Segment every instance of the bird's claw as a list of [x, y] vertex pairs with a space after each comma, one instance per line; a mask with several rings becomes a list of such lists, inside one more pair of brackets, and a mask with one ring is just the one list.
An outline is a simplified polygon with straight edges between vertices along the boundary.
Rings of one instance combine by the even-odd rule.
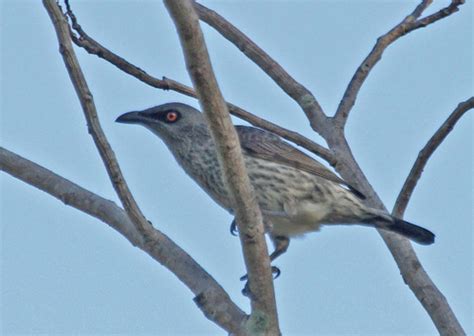
[[250, 289], [249, 282], [247, 281], [244, 287], [241, 292], [242, 294], [252, 300], [254, 297], [254, 296], [251, 291]]
[[231, 224], [230, 227], [230, 231], [231, 235], [236, 236], [238, 236], [238, 230], [236, 220], [234, 219]]
[[277, 279], [281, 274], [281, 272], [279, 268], [275, 266], [273, 266], [271, 267], [273, 278], [273, 279]]
[[[275, 266], [271, 266], [272, 276], [273, 274], [273, 279], [277, 279], [281, 274], [281, 270], [277, 267]], [[240, 278], [240, 281], [243, 281], [248, 280], [248, 275], [246, 274]]]
[[[242, 292], [242, 294], [250, 299], [254, 299], [255, 298], [252, 292], [251, 291], [248, 279], [248, 275], [246, 274], [240, 278], [240, 281], [244, 281], [247, 280], [247, 281], [244, 287], [241, 292]], [[275, 266], [272, 266], [271, 268], [273, 276], [273, 279], [275, 279], [279, 277], [281, 273], [281, 272], [279, 268]]]

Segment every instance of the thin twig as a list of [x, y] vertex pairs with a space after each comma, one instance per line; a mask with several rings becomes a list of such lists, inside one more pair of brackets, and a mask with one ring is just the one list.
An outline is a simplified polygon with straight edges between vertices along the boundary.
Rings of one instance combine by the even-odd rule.
[[0, 169], [18, 179], [45, 192], [61, 201], [65, 204], [81, 211], [104, 222], [124, 236], [133, 245], [141, 249], [169, 270], [196, 295], [194, 299], [198, 306], [209, 319], [230, 333], [238, 333], [247, 316], [230, 298], [224, 290], [196, 261], [169, 238], [161, 232], [155, 229], [159, 248], [147, 248], [142, 237], [123, 209], [119, 207], [112, 201], [103, 198], [58, 175], [51, 171], [18, 155], [0, 147]]
[[399, 194], [392, 212], [394, 216], [402, 218], [414, 190], [426, 164], [431, 156], [452, 130], [461, 117], [469, 110], [474, 108], [474, 97], [472, 97], [467, 100], [460, 103], [447, 119], [434, 134], [420, 152]]
[[88, 130], [94, 141], [108, 174], [114, 188], [119, 197], [124, 208], [130, 218], [144, 238], [146, 243], [154, 244], [156, 235], [153, 228], [143, 215], [131, 193], [121, 171], [114, 153], [101, 127], [98, 117], [92, 94], [89, 89], [72, 46], [68, 23], [60, 8], [54, 0], [43, 0], [43, 3], [50, 17], [56, 31], [59, 45], [59, 49], [69, 75], [81, 104], [87, 122]]
[[215, 143], [225, 183], [230, 193], [238, 227], [250, 286], [251, 313], [247, 327], [249, 334], [268, 335], [280, 335], [272, 275], [268, 251], [265, 240], [262, 216], [254, 192], [247, 174], [237, 134], [232, 124], [226, 103], [219, 89], [210, 61], [204, 38], [199, 24], [199, 20], [191, 0], [165, 0], [165, 4], [174, 22], [178, 33], [185, 58], [187, 69], [197, 93], [199, 101], [209, 126], [210, 131]]
[[[67, 14], [71, 19], [71, 24], [72, 28], [79, 36], [75, 36], [71, 30], [71, 38], [76, 45], [85, 49], [88, 53], [93, 54], [107, 61], [126, 73], [153, 87], [164, 90], [171, 90], [193, 98], [197, 98], [194, 89], [172, 79], [165, 77], [159, 79], [148, 74], [148, 73], [119, 56], [108, 49], [95, 40], [86, 33], [78, 22], [77, 18], [66, 1], [67, 10]], [[335, 158], [331, 151], [309, 139], [295, 132], [268, 121], [249, 112], [232, 103], [227, 103], [231, 114], [244, 120], [257, 127], [267, 130], [276, 134], [287, 140], [292, 142], [306, 149], [324, 159], [333, 167], [336, 163]]]
[[430, 4], [433, 0], [423, 0], [416, 8], [397, 25], [388, 32], [378, 38], [376, 43], [372, 50], [357, 69], [346, 89], [341, 100], [334, 117], [334, 125], [339, 128], [344, 128], [351, 110], [354, 105], [361, 88], [371, 71], [381, 58], [387, 47], [401, 37], [418, 28], [424, 27], [437, 21], [458, 11], [458, 7], [464, 3], [464, 0], [453, 0], [450, 5], [442, 9], [436, 13], [423, 19], [418, 19]]
[[423, 28], [429, 25], [450, 15], [458, 11], [459, 11], [459, 6], [464, 4], [466, 0], [452, 0], [449, 6], [443, 8], [435, 13], [424, 18], [418, 20], [414, 23], [412, 31], [413, 30], [417, 30], [415, 29]]
[[318, 102], [314, 96], [308, 89], [298, 82], [279, 64], [242, 32], [224, 18], [214, 11], [198, 3], [195, 3], [195, 8], [201, 19], [217, 31], [224, 37], [231, 42], [266, 73], [286, 93], [297, 102], [305, 113], [310, 123], [311, 127], [319, 133], [323, 130], [327, 120], [327, 118]]
[[[419, 262], [411, 246], [407, 246], [405, 249], [391, 250], [394, 257], [401, 270], [404, 280], [428, 312], [441, 335], [465, 335], [465, 333], [451, 309], [446, 299], [431, 280], [430, 278]], [[431, 156], [452, 130], [455, 125], [467, 111], [474, 108], [474, 96], [460, 103], [447, 119], [435, 133], [420, 152], [399, 194], [392, 211], [392, 215], [402, 218], [412, 194], [414, 190], [426, 164]], [[388, 237], [384, 237], [389, 247], [394, 244]]]

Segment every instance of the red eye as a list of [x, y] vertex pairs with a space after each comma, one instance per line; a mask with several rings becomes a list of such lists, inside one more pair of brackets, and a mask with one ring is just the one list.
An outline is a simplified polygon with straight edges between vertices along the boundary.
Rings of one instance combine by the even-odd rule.
[[171, 123], [175, 122], [178, 118], [178, 114], [176, 112], [172, 111], [166, 114], [166, 121]]

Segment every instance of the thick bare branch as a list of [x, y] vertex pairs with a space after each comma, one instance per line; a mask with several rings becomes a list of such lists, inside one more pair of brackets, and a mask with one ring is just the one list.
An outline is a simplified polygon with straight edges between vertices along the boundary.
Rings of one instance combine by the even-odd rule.
[[397, 25], [388, 32], [378, 38], [376, 44], [368, 55], [363, 61], [356, 71], [345, 91], [335, 114], [334, 119], [335, 127], [344, 128], [351, 110], [354, 105], [361, 88], [371, 71], [381, 58], [387, 47], [401, 37], [418, 28], [424, 27], [458, 11], [458, 7], [464, 3], [464, 0], [452, 0], [451, 4], [447, 7], [442, 9], [436, 13], [423, 19], [417, 20], [432, 2], [432, 0], [423, 0], [416, 8]]
[[319, 133], [323, 130], [325, 123], [326, 125], [327, 118], [318, 102], [314, 96], [308, 89], [298, 82], [282, 67], [262, 49], [243, 33], [224, 18], [217, 13], [198, 3], [195, 3], [195, 8], [201, 19], [212, 27], [224, 37], [231, 42], [251, 60], [261, 68], [267, 75], [273, 79], [278, 86], [299, 104], [310, 122], [311, 127]]
[[128, 215], [144, 238], [146, 243], [150, 242], [152, 244], [156, 241], [155, 232], [140, 210], [134, 199], [122, 174], [114, 153], [100, 125], [92, 94], [89, 89], [72, 46], [68, 23], [60, 8], [54, 0], [43, 0], [43, 3], [48, 13], [55, 28], [59, 45], [59, 50], [62, 56], [69, 75], [81, 104], [87, 123], [89, 131], [99, 152], [110, 179]]
[[196, 295], [194, 300], [209, 319], [230, 333], [238, 333], [247, 317], [244, 312], [240, 310], [225, 291], [196, 261], [164, 234], [155, 229], [157, 240], [157, 247], [150, 248], [145, 244], [141, 234], [136, 229], [124, 210], [119, 207], [113, 202], [91, 192], [41, 166], [7, 150], [0, 147], [0, 169], [18, 179], [41, 190], [58, 199], [64, 203], [102, 221], [120, 233], [133, 244], [144, 251], [168, 269]]
[[452, 130], [455, 125], [467, 111], [474, 108], [474, 97], [472, 97], [467, 100], [460, 103], [447, 119], [434, 134], [420, 152], [396, 200], [394, 208], [392, 212], [397, 217], [403, 217], [405, 211], [409, 201], [426, 164], [431, 156]]
[[[164, 77], [159, 79], [150, 75], [145, 71], [129, 62], [111, 51], [89, 36], [79, 24], [76, 17], [68, 5], [67, 15], [71, 18], [72, 28], [78, 33], [78, 37], [71, 33], [72, 38], [74, 43], [88, 52], [97, 56], [107, 61], [126, 73], [155, 88], [174, 91], [190, 97], [197, 98], [194, 89], [172, 79]], [[272, 132], [304, 148], [326, 160], [331, 166], [335, 166], [335, 158], [331, 151], [298, 133], [275, 124], [257, 116], [231, 103], [227, 103], [230, 113], [246, 121], [255, 126]]]
[[252, 312], [247, 327], [250, 334], [278, 335], [280, 333], [269, 257], [264, 235], [264, 229], [261, 212], [258, 206], [254, 192], [247, 174], [238, 138], [230, 118], [227, 107], [219, 88], [212, 68], [202, 32], [199, 24], [199, 20], [191, 0], [165, 0], [166, 6], [176, 26], [183, 50], [187, 68], [198, 96], [199, 101], [209, 126], [211, 134], [215, 142], [224, 178], [233, 201], [233, 209], [235, 213], [246, 266], [248, 274], [251, 296], [250, 294]]

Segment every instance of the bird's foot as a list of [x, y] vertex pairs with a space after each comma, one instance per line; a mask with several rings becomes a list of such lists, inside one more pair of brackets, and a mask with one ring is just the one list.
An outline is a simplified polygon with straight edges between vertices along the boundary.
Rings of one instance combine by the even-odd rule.
[[[253, 295], [251, 289], [250, 291], [250, 287], [248, 279], [249, 278], [247, 274], [243, 275], [245, 276], [240, 277], [240, 281], [245, 281], [247, 280], [243, 289], [242, 290], [242, 294], [247, 297], [251, 299], [253, 298]], [[279, 268], [275, 266], [272, 266], [272, 272], [273, 278], [274, 280], [280, 276], [281, 272]]]
[[[277, 279], [280, 276], [281, 272], [279, 268], [275, 266], [271, 266], [272, 276], [273, 274], [273, 279]], [[246, 274], [240, 278], [240, 281], [243, 281], [248, 280], [248, 275]]]
[[276, 266], [272, 266], [271, 268], [273, 277], [274, 280], [278, 278], [281, 274], [281, 270], [277, 267]]
[[230, 231], [231, 235], [236, 236], [238, 236], [238, 229], [237, 224], [235, 219], [234, 219], [231, 224], [230, 227]]
[[242, 294], [247, 297], [251, 300], [255, 299], [255, 297], [251, 291], [250, 289], [249, 282], [250, 281], [247, 281], [244, 287], [241, 291]]
[[[245, 285], [241, 292], [242, 292], [242, 294], [252, 300], [252, 299], [256, 298], [255, 297], [251, 291], [248, 279], [248, 275], [246, 274], [239, 279], [242, 281], [243, 281], [247, 280]], [[271, 268], [273, 276], [273, 279], [275, 279], [279, 277], [281, 273], [280, 269], [278, 267], [274, 266], [271, 267]]]

